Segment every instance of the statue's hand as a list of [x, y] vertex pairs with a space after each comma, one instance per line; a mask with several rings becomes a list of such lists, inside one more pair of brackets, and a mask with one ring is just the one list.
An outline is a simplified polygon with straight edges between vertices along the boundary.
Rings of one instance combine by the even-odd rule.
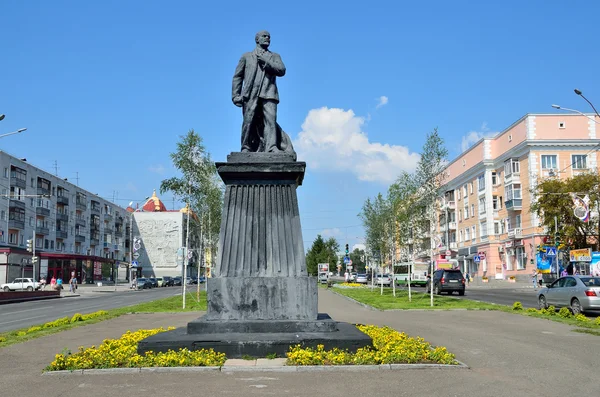
[[233, 103], [238, 107], [242, 107], [243, 105], [243, 97], [239, 95], [238, 95], [233, 98]]

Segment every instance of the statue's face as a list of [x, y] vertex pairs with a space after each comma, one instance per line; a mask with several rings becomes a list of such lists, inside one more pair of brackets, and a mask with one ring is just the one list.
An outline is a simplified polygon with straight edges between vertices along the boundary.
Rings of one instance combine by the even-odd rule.
[[262, 31], [257, 34], [257, 44], [258, 44], [262, 47], [268, 47], [270, 44], [270, 36], [269, 32], [266, 31]]

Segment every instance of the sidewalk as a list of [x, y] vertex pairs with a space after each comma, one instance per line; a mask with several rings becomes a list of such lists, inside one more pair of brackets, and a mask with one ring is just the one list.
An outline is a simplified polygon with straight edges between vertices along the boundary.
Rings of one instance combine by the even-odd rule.
[[98, 345], [104, 338], [117, 338], [128, 330], [184, 325], [202, 313], [166, 313], [129, 315], [81, 327], [0, 349], [0, 389], [13, 391], [5, 395], [33, 396], [41, 393], [48, 396], [63, 396], [75, 393], [87, 397], [121, 395], [132, 397], [146, 397], [156, 391], [165, 396], [229, 395], [233, 396], [284, 395], [307, 397], [318, 395], [336, 396], [361, 395], [412, 396], [422, 394], [432, 397], [455, 395], [470, 397], [492, 396], [505, 397], [542, 395], [548, 397], [582, 394], [597, 395], [597, 383], [591, 374], [596, 366], [596, 356], [592, 353], [600, 351], [600, 337], [572, 332], [572, 327], [564, 324], [507, 313], [488, 311], [410, 311], [392, 312], [376, 311], [364, 308], [326, 290], [319, 288], [319, 311], [328, 313], [337, 321], [390, 326], [411, 336], [420, 336], [435, 345], [445, 346], [472, 369], [466, 370], [425, 369], [402, 371], [365, 372], [359, 379], [356, 371], [331, 370], [320, 372], [250, 372], [239, 373], [170, 371], [159, 373], [41, 376], [42, 370], [65, 348], [75, 352], [79, 346]]

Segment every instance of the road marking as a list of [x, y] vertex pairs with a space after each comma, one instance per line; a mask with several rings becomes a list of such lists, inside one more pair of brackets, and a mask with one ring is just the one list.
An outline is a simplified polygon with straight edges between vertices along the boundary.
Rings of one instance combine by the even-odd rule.
[[33, 316], [35, 317], [31, 317], [15, 320], [9, 321], [5, 321], [2, 323], [3, 325], [12, 323], [25, 321], [30, 320], [41, 317], [43, 316]]

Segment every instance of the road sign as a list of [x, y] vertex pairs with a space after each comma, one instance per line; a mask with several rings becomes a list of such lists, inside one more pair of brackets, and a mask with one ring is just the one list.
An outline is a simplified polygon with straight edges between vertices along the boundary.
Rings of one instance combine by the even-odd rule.
[[137, 242], [134, 242], [133, 247], [134, 251], [138, 251], [141, 247], [141, 245], [139, 241], [135, 241]]
[[557, 251], [555, 247], [547, 247], [546, 250], [546, 255], [549, 256], [557, 256]]
[[478, 256], [474, 256], [473, 260], [475, 264], [476, 263], [479, 263], [480, 261], [480, 257]]
[[445, 256], [451, 256], [452, 253], [451, 250], [446, 250], [445, 252]]
[[132, 261], [131, 266], [134, 267], [138, 267], [138, 261]]
[[193, 257], [193, 250], [189, 249], [191, 250], [188, 251], [187, 258], [190, 259]]
[[343, 260], [344, 262], [344, 264], [349, 264], [350, 260], [351, 259], [347, 256], [345, 256]]
[[137, 252], [134, 252], [132, 256], [133, 256], [134, 259], [138, 259], [140, 256], [141, 255]]

